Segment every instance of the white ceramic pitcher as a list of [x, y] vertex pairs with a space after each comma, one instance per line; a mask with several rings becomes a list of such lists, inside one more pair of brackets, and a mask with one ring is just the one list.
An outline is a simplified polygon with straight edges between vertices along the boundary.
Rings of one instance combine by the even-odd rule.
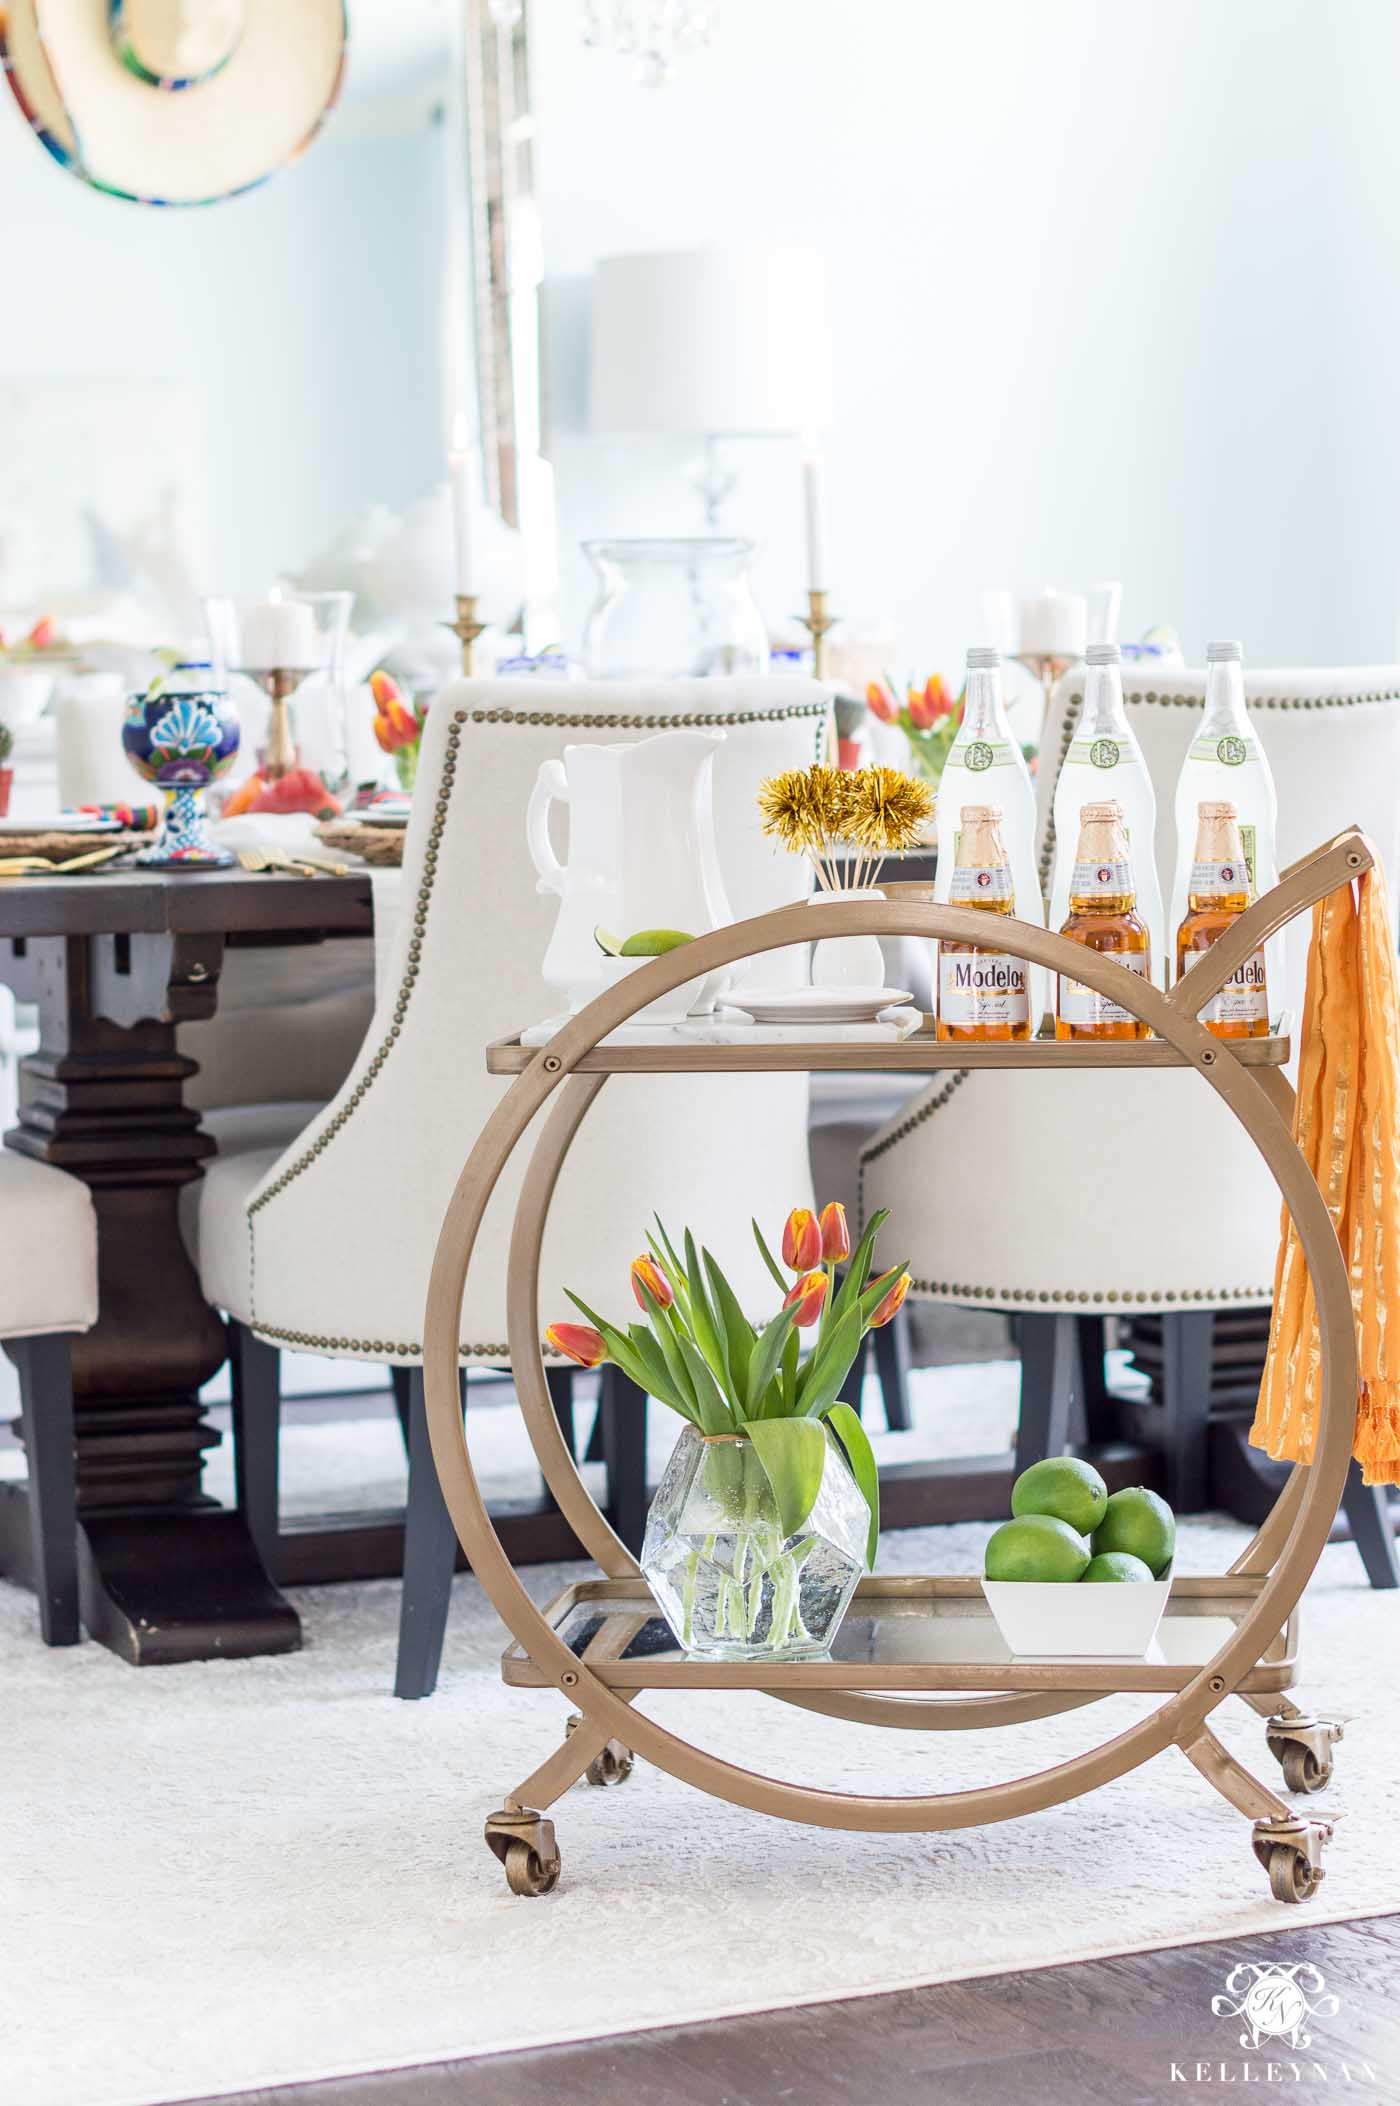
[[[697, 937], [732, 920], [716, 854], [712, 805], [713, 757], [724, 731], [678, 727], [630, 744], [574, 744], [541, 766], [527, 808], [527, 836], [540, 892], [559, 895], [560, 909], [541, 971], [547, 984], [568, 994], [573, 1005], [601, 990], [607, 973], [594, 931], [600, 927], [623, 939], [644, 929], [678, 929]], [[560, 863], [550, 839], [549, 817], [555, 801], [569, 808], [568, 864]], [[713, 1007], [714, 987], [708, 983], [696, 1008]]]

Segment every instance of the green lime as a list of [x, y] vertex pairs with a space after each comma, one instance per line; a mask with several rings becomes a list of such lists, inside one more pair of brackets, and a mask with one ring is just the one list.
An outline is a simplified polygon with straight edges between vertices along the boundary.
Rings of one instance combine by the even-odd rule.
[[1101, 1552], [1093, 1557], [1082, 1576], [1082, 1582], [1152, 1582], [1153, 1572], [1142, 1559], [1124, 1552]]
[[1020, 1474], [1012, 1488], [1011, 1507], [1014, 1517], [1041, 1514], [1057, 1518], [1081, 1534], [1089, 1535], [1103, 1518], [1108, 1502], [1107, 1486], [1094, 1466], [1070, 1456], [1057, 1456], [1038, 1461]]
[[612, 933], [600, 927], [595, 927], [594, 934], [595, 941], [601, 951], [608, 956], [616, 957], [622, 954], [623, 948], [622, 940]]
[[1175, 1545], [1175, 1521], [1170, 1507], [1157, 1493], [1141, 1486], [1119, 1490], [1110, 1496], [1104, 1516], [1092, 1535], [1093, 1552], [1122, 1552], [1141, 1560], [1159, 1578], [1171, 1561]]
[[634, 933], [623, 942], [617, 955], [626, 957], [659, 956], [695, 939], [690, 933], [676, 930], [662, 929], [649, 929]]
[[1089, 1548], [1083, 1537], [1061, 1520], [1042, 1514], [1032, 1514], [1012, 1519], [997, 1529], [986, 1546], [984, 1571], [988, 1580], [1066, 1583], [1079, 1580], [1090, 1560]]

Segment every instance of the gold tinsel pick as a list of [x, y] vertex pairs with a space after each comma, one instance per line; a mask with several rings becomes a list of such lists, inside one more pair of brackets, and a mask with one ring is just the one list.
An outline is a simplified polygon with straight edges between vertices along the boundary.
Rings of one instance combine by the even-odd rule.
[[842, 831], [849, 840], [866, 851], [881, 855], [914, 846], [935, 805], [930, 786], [890, 766], [870, 766], [850, 772], [843, 778], [845, 808]]

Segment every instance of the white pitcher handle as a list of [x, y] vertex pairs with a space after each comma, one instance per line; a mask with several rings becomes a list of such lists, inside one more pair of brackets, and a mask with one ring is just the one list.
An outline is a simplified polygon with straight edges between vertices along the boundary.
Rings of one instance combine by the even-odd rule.
[[526, 820], [527, 841], [537, 873], [537, 893], [563, 895], [566, 871], [556, 858], [549, 833], [549, 811], [554, 801], [568, 803], [567, 777], [562, 761], [555, 757], [542, 763], [528, 802]]

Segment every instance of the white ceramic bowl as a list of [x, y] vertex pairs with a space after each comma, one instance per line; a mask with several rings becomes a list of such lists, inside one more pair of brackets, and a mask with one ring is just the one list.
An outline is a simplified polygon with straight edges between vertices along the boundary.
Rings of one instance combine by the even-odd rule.
[[[671, 1025], [683, 1022], [699, 1004], [704, 980], [697, 976], [642, 1008], [628, 1020], [628, 1025]], [[611, 988], [640, 967], [653, 962], [648, 958], [611, 957], [600, 953], [590, 979], [570, 990], [570, 1010], [574, 1015], [605, 990]]]
[[1170, 1592], [1170, 1578], [1147, 1582], [1048, 1583], [992, 1581], [982, 1579], [982, 1588], [1005, 1644], [1017, 1655], [1062, 1658], [1143, 1657], [1151, 1646]]
[[13, 731], [23, 729], [38, 720], [49, 700], [56, 677], [52, 671], [31, 668], [0, 666], [0, 721]]

